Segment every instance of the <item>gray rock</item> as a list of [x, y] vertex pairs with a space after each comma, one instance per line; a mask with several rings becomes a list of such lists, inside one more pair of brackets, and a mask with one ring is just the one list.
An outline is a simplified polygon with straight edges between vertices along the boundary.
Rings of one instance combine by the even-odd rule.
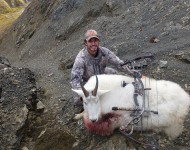
[[13, 149], [18, 149], [20, 145], [23, 135], [22, 129], [26, 126], [26, 122], [29, 110], [27, 108], [25, 103], [25, 99], [30, 93], [30, 86], [32, 83], [34, 87], [35, 86], [35, 82], [31, 83], [33, 76], [32, 72], [31, 72], [27, 69], [23, 69], [14, 68], [6, 70], [6, 72], [0, 72], [0, 84], [2, 88], [0, 107], [1, 107], [0, 112], [0, 134], [1, 132], [0, 141], [1, 148], [2, 150]]
[[45, 109], [45, 106], [40, 100], [37, 104], [37, 108], [35, 109], [42, 111]]
[[160, 60], [159, 62], [159, 66], [162, 68], [166, 68], [168, 66], [168, 62], [166, 61]]

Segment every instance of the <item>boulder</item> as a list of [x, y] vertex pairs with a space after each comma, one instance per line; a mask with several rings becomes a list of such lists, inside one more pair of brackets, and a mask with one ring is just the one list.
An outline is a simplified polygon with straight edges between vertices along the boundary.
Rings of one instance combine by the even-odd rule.
[[35, 87], [35, 82], [33, 73], [28, 69], [23, 68], [7, 67], [5, 68], [0, 70], [0, 84], [1, 88], [0, 93], [0, 148], [1, 150], [14, 149], [18, 149], [24, 133], [23, 131], [26, 126], [25, 122], [26, 123], [29, 110], [27, 104], [26, 106], [26, 101], [28, 101], [32, 106], [34, 103], [35, 99], [30, 99], [35, 93], [32, 92]]

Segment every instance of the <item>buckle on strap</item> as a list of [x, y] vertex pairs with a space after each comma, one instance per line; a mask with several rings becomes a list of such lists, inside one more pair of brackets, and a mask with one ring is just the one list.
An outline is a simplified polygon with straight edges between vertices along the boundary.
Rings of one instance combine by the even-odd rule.
[[139, 92], [138, 87], [138, 85], [134, 82], [132, 82], [133, 85], [135, 89], [134, 94], [133, 98], [134, 96], [134, 101], [136, 106], [139, 107], [139, 104], [137, 98]]

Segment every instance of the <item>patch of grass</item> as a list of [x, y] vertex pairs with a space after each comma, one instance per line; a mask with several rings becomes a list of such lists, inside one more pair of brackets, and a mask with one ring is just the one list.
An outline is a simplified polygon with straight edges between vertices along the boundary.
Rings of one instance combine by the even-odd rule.
[[24, 9], [23, 7], [19, 7], [15, 8], [7, 8], [7, 9], [3, 11], [3, 13], [0, 12], [0, 33], [4, 31], [6, 28], [10, 27], [10, 26], [22, 13]]

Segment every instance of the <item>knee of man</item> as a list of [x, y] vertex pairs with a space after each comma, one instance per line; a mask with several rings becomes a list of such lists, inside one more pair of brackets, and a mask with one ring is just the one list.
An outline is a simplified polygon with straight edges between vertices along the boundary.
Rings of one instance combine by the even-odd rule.
[[73, 100], [73, 105], [76, 106], [82, 106], [83, 105], [81, 96], [80, 98], [76, 99], [75, 97]]
[[117, 74], [118, 73], [115, 69], [107, 67], [105, 69], [105, 74]]

